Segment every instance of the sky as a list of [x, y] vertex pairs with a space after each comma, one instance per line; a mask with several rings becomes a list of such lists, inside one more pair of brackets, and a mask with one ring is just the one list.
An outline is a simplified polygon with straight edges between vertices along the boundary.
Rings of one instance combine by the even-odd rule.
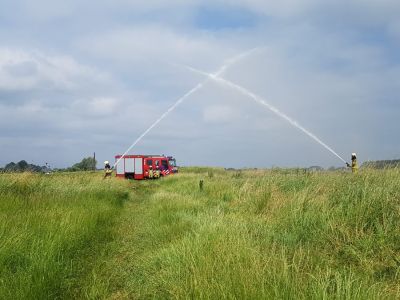
[[[172, 0], [168, 1], [154, 0], [141, 1], [119, 0], [90, 1], [24, 0], [0, 0], [0, 166], [24, 159], [30, 163], [44, 165], [46, 161], [53, 167], [68, 167], [95, 152], [101, 168], [104, 160], [114, 161], [114, 156], [122, 153], [157, 119], [184, 94], [206, 79], [203, 75], [192, 72], [184, 66], [190, 66], [211, 74], [240, 53], [259, 47], [256, 51], [229, 66], [223, 74], [224, 78], [256, 94], [305, 127], [347, 160], [356, 151], [360, 161], [400, 158], [400, 17], [400, 2], [396, 0], [283, 0], [279, 1], [259, 0]], [[181, 166], [259, 167], [343, 166], [341, 161], [302, 132], [251, 99], [224, 84], [209, 79], [200, 90], [189, 97], [137, 144], [130, 153], [173, 155]]]

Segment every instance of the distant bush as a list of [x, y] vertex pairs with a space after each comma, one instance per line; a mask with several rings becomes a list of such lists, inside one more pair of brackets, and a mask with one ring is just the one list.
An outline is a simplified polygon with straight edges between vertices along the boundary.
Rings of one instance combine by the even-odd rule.
[[213, 175], [218, 174], [222, 174], [226, 171], [222, 168], [212, 167], [181, 167], [180, 170], [181, 173], [190, 173], [197, 174], [206, 173], [208, 177], [210, 171]]
[[371, 168], [378, 169], [393, 168], [400, 167], [400, 159], [396, 159], [398, 160], [390, 160], [372, 161], [368, 161], [363, 163], [362, 166], [364, 168]]
[[82, 159], [82, 161], [73, 165], [73, 166], [67, 169], [67, 171], [73, 171], [71, 172], [80, 171], [91, 171], [96, 169], [97, 161], [92, 157], [89, 157]]
[[24, 160], [22, 160], [17, 163], [11, 162], [7, 164], [4, 168], [0, 169], [0, 171], [5, 172], [44, 172], [47, 168], [48, 167], [42, 166], [38, 166], [33, 164], [29, 164]]
[[[8, 163], [4, 168], [0, 168], [0, 172], [4, 173], [23, 172], [44, 173], [52, 171], [48, 165], [44, 166], [40, 166], [28, 163], [24, 160], [22, 160], [17, 163], [13, 162]], [[83, 158], [81, 162], [75, 164], [71, 167], [64, 169], [54, 169], [54, 171], [66, 171], [70, 172], [85, 171], [89, 171], [96, 170], [97, 161], [92, 157], [86, 157], [88, 158]]]

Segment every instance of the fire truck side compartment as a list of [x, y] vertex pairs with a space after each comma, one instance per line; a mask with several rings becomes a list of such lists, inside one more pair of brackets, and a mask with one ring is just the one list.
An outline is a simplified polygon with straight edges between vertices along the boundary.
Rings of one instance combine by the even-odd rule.
[[124, 167], [125, 163], [124, 159], [123, 157], [117, 165], [116, 168], [116, 173], [119, 175], [121, 175], [125, 173], [125, 165]]
[[143, 158], [135, 158], [135, 174], [140, 175], [144, 174], [143, 173]]
[[125, 158], [125, 173], [134, 173], [135, 171], [135, 162], [134, 158]]

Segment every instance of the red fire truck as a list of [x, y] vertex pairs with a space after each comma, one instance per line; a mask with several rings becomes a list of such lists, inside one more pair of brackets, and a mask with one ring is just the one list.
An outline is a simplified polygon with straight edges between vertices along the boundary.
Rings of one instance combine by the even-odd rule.
[[119, 163], [116, 166], [116, 176], [122, 178], [141, 180], [149, 178], [150, 165], [154, 171], [158, 169], [161, 176], [166, 176], [178, 172], [178, 169], [176, 165], [176, 160], [172, 156], [156, 155], [126, 155], [122, 157], [122, 155], [115, 156], [115, 161]]

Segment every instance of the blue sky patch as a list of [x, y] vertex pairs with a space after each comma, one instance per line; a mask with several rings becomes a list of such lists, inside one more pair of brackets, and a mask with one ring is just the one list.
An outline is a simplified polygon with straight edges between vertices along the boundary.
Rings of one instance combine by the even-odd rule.
[[240, 8], [218, 8], [202, 7], [204, 8], [199, 8], [195, 16], [195, 26], [202, 29], [213, 30], [231, 29], [253, 27], [258, 23], [259, 17], [253, 12]]

